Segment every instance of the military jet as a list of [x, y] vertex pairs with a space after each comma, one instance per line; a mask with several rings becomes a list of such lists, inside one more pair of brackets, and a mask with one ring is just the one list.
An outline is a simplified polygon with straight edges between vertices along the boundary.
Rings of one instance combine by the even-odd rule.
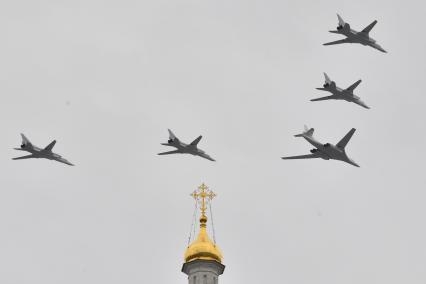
[[354, 133], [356, 129], [352, 128], [339, 142], [335, 145], [329, 143], [323, 144], [319, 142], [313, 138], [314, 128], [308, 129], [305, 125], [305, 130], [303, 133], [295, 135], [295, 137], [302, 137], [315, 147], [314, 149], [310, 150], [311, 154], [296, 156], [282, 157], [282, 159], [302, 159], [317, 158], [321, 158], [325, 160], [339, 160], [350, 164], [354, 166], [359, 167], [359, 165], [349, 158], [345, 152], [345, 148]]
[[17, 160], [33, 158], [43, 158], [57, 161], [71, 166], [75, 166], [73, 164], [68, 161], [57, 154], [52, 152], [52, 150], [55, 144], [56, 144], [56, 140], [53, 141], [47, 146], [43, 149], [39, 148], [34, 145], [26, 138], [24, 134], [21, 134], [22, 139], [22, 143], [20, 147], [21, 148], [14, 148], [15, 150], [26, 151], [31, 153], [30, 155], [13, 158], [13, 160]]
[[314, 99], [311, 99], [311, 101], [318, 101], [334, 99], [337, 100], [343, 100], [357, 104], [365, 108], [369, 109], [369, 107], [357, 96], [353, 94], [353, 92], [357, 86], [361, 83], [361, 80], [359, 80], [347, 88], [346, 89], [342, 89], [338, 87], [334, 81], [332, 81], [326, 73], [324, 73], [325, 81], [323, 88], [315, 88], [318, 90], [327, 91], [333, 94], [332, 95], [318, 98]]
[[174, 134], [170, 129], [168, 129], [169, 135], [169, 139], [167, 143], [161, 143], [161, 145], [174, 147], [178, 149], [176, 150], [160, 153], [157, 155], [179, 154], [185, 153], [202, 157], [211, 161], [216, 161], [208, 155], [202, 150], [198, 148], [197, 149], [197, 145], [200, 141], [202, 137], [203, 136], [200, 136], [194, 140], [194, 141], [189, 144], [186, 144], [180, 141]]
[[369, 36], [369, 33], [373, 28], [377, 22], [376, 20], [366, 27], [360, 32], [351, 29], [349, 24], [342, 19], [339, 14], [337, 14], [338, 20], [338, 26], [336, 31], [328, 31], [332, 33], [341, 34], [347, 37], [344, 39], [326, 43], [322, 45], [332, 45], [346, 43], [357, 43], [369, 46], [374, 48], [382, 52], [387, 53], [374, 39]]

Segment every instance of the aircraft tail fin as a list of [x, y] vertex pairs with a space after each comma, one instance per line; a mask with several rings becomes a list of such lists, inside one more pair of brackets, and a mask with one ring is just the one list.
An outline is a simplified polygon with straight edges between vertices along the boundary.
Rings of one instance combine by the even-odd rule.
[[170, 129], [168, 129], [169, 137], [169, 141], [168, 141], [169, 143], [175, 141], [179, 141], [179, 140], [175, 135]]
[[56, 143], [56, 140], [53, 140], [50, 144], [45, 147], [44, 150], [47, 151], [51, 152]]
[[23, 134], [21, 132], [22, 143], [25, 144], [23, 143], [27, 144], [31, 144], [31, 143], [27, 137]]
[[30, 146], [31, 148], [32, 144], [28, 138], [23, 134], [21, 133], [22, 142], [21, 144], [21, 148], [23, 148], [27, 146]]
[[346, 146], [352, 137], [356, 130], [357, 129], [353, 128], [336, 144], [337, 147], [341, 149], [345, 149]]
[[337, 14], [338, 22], [339, 26], [344, 27], [344, 26], [346, 23], [343, 19], [339, 14]]
[[191, 146], [197, 146], [197, 145], [200, 141], [202, 138], [201, 134], [200, 136], [195, 139], [195, 140], [190, 143]]
[[327, 73], [324, 72], [325, 83], [328, 84], [330, 84], [332, 81], [330, 78], [327, 74]]
[[317, 88], [315, 89], [327, 91], [331, 88], [331, 89], [335, 89], [336, 87], [336, 83], [330, 79], [330, 78], [327, 73], [323, 72], [324, 76], [324, 79], [325, 83], [324, 83], [322, 88]]
[[340, 33], [342, 29], [347, 30], [347, 31], [350, 30], [350, 25], [344, 21], [342, 17], [338, 14], [337, 13], [338, 23], [337, 31], [335, 31], [333, 32]]
[[295, 137], [305, 137], [307, 136], [312, 137], [314, 132], [314, 128], [310, 128], [310, 130], [305, 124], [304, 128], [304, 132], [300, 134], [296, 134]]

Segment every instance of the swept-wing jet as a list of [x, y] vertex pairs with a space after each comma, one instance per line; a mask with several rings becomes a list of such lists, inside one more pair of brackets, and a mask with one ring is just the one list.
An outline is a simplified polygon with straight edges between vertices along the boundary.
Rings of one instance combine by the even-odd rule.
[[22, 143], [20, 147], [21, 148], [14, 148], [15, 150], [26, 151], [32, 154], [29, 155], [13, 158], [13, 160], [17, 160], [33, 158], [43, 158], [60, 162], [69, 165], [74, 166], [73, 164], [68, 161], [57, 154], [52, 152], [52, 150], [55, 144], [56, 144], [56, 140], [53, 141], [43, 149], [38, 147], [34, 145], [26, 138], [24, 134], [21, 134], [22, 139]]
[[321, 158], [325, 160], [339, 160], [350, 164], [354, 166], [359, 167], [359, 165], [349, 158], [345, 152], [345, 148], [354, 133], [356, 129], [352, 128], [339, 142], [335, 145], [329, 143], [323, 144], [319, 142], [313, 138], [314, 128], [308, 129], [305, 125], [305, 130], [303, 133], [295, 135], [295, 137], [302, 137], [315, 147], [314, 149], [310, 150], [311, 154], [296, 156], [282, 157], [282, 159], [300, 159]]
[[359, 32], [352, 29], [348, 23], [346, 23], [337, 13], [338, 21], [338, 25], [337, 30], [328, 32], [332, 33], [341, 34], [347, 37], [344, 39], [326, 43], [322, 45], [332, 45], [346, 43], [357, 43], [368, 46], [372, 47], [382, 52], [387, 53], [374, 39], [369, 36], [370, 31], [371, 31], [377, 22], [377, 20], [374, 21], [369, 25]]
[[338, 87], [334, 81], [333, 82], [325, 72], [324, 74], [325, 78], [325, 82], [323, 86], [323, 88], [315, 88], [318, 90], [327, 91], [333, 94], [332, 95], [318, 98], [314, 99], [311, 99], [311, 101], [318, 101], [334, 99], [337, 100], [343, 100], [357, 104], [365, 108], [369, 109], [369, 107], [357, 96], [353, 94], [353, 93], [355, 89], [361, 82], [361, 80], [359, 80], [347, 88], [345, 89]]
[[197, 149], [197, 145], [200, 141], [202, 137], [202, 136], [197, 137], [196, 139], [189, 144], [186, 144], [180, 141], [174, 134], [170, 129], [168, 129], [169, 135], [169, 139], [167, 143], [161, 143], [161, 145], [174, 147], [178, 149], [176, 150], [160, 153], [157, 155], [179, 154], [185, 153], [202, 157], [211, 161], [216, 161], [208, 155], [202, 150], [198, 148]]

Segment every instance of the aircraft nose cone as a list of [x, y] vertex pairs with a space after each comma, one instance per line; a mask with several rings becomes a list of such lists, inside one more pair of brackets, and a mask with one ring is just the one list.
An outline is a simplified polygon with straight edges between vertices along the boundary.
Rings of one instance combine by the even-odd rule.
[[360, 167], [358, 164], [353, 161], [354, 160], [349, 159], [349, 163], [353, 165], [353, 166]]
[[362, 106], [367, 109], [370, 109], [369, 105], [368, 107], [364, 102], [361, 102], [361, 106]]
[[387, 53], [387, 51], [383, 49], [380, 45], [377, 44], [375, 45], [376, 49], [377, 49], [382, 52], [385, 53]]
[[367, 109], [369, 109], [371, 108], [362, 101], [361, 100], [357, 100], [356, 103], [363, 107]]

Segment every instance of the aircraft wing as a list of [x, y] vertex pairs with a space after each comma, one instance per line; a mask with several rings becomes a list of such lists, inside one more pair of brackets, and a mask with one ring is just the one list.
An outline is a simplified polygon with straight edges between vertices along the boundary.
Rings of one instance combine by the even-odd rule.
[[344, 149], [351, 138], [355, 132], [356, 130], [357, 129], [353, 128], [335, 145], [339, 148]]
[[351, 43], [351, 41], [347, 39], [344, 39], [335, 41], [331, 42], [325, 43], [323, 45], [327, 46], [328, 45], [333, 45], [347, 43]]
[[293, 156], [286, 157], [282, 157], [282, 159], [306, 159], [315, 158], [319, 158], [319, 156], [315, 154], [309, 154], [305, 155]]
[[369, 34], [369, 33], [377, 23], [377, 20], [375, 20], [361, 31], [363, 33]]
[[183, 153], [182, 151], [178, 150], [172, 150], [174, 151], [170, 151], [159, 153], [157, 154], [159, 155], [165, 155], [172, 154]]
[[49, 151], [49, 152], [52, 151], [52, 150], [56, 143], [56, 140], [55, 140], [53, 141], [49, 144], [49, 145], [44, 148], [44, 150]]
[[324, 100], [335, 99], [336, 97], [335, 95], [332, 95], [323, 97], [312, 99], [309, 101], [320, 101]]
[[35, 157], [32, 153], [31, 155], [21, 156], [22, 157], [11, 158], [14, 160], [27, 159], [31, 158], [35, 158]]
[[357, 86], [363, 81], [361, 80], [359, 80], [353, 84], [346, 89], [346, 90], [350, 91], [354, 91]]
[[195, 139], [195, 140], [190, 143], [190, 145], [195, 146], [199, 143], [202, 138], [201, 134], [200, 136]]

